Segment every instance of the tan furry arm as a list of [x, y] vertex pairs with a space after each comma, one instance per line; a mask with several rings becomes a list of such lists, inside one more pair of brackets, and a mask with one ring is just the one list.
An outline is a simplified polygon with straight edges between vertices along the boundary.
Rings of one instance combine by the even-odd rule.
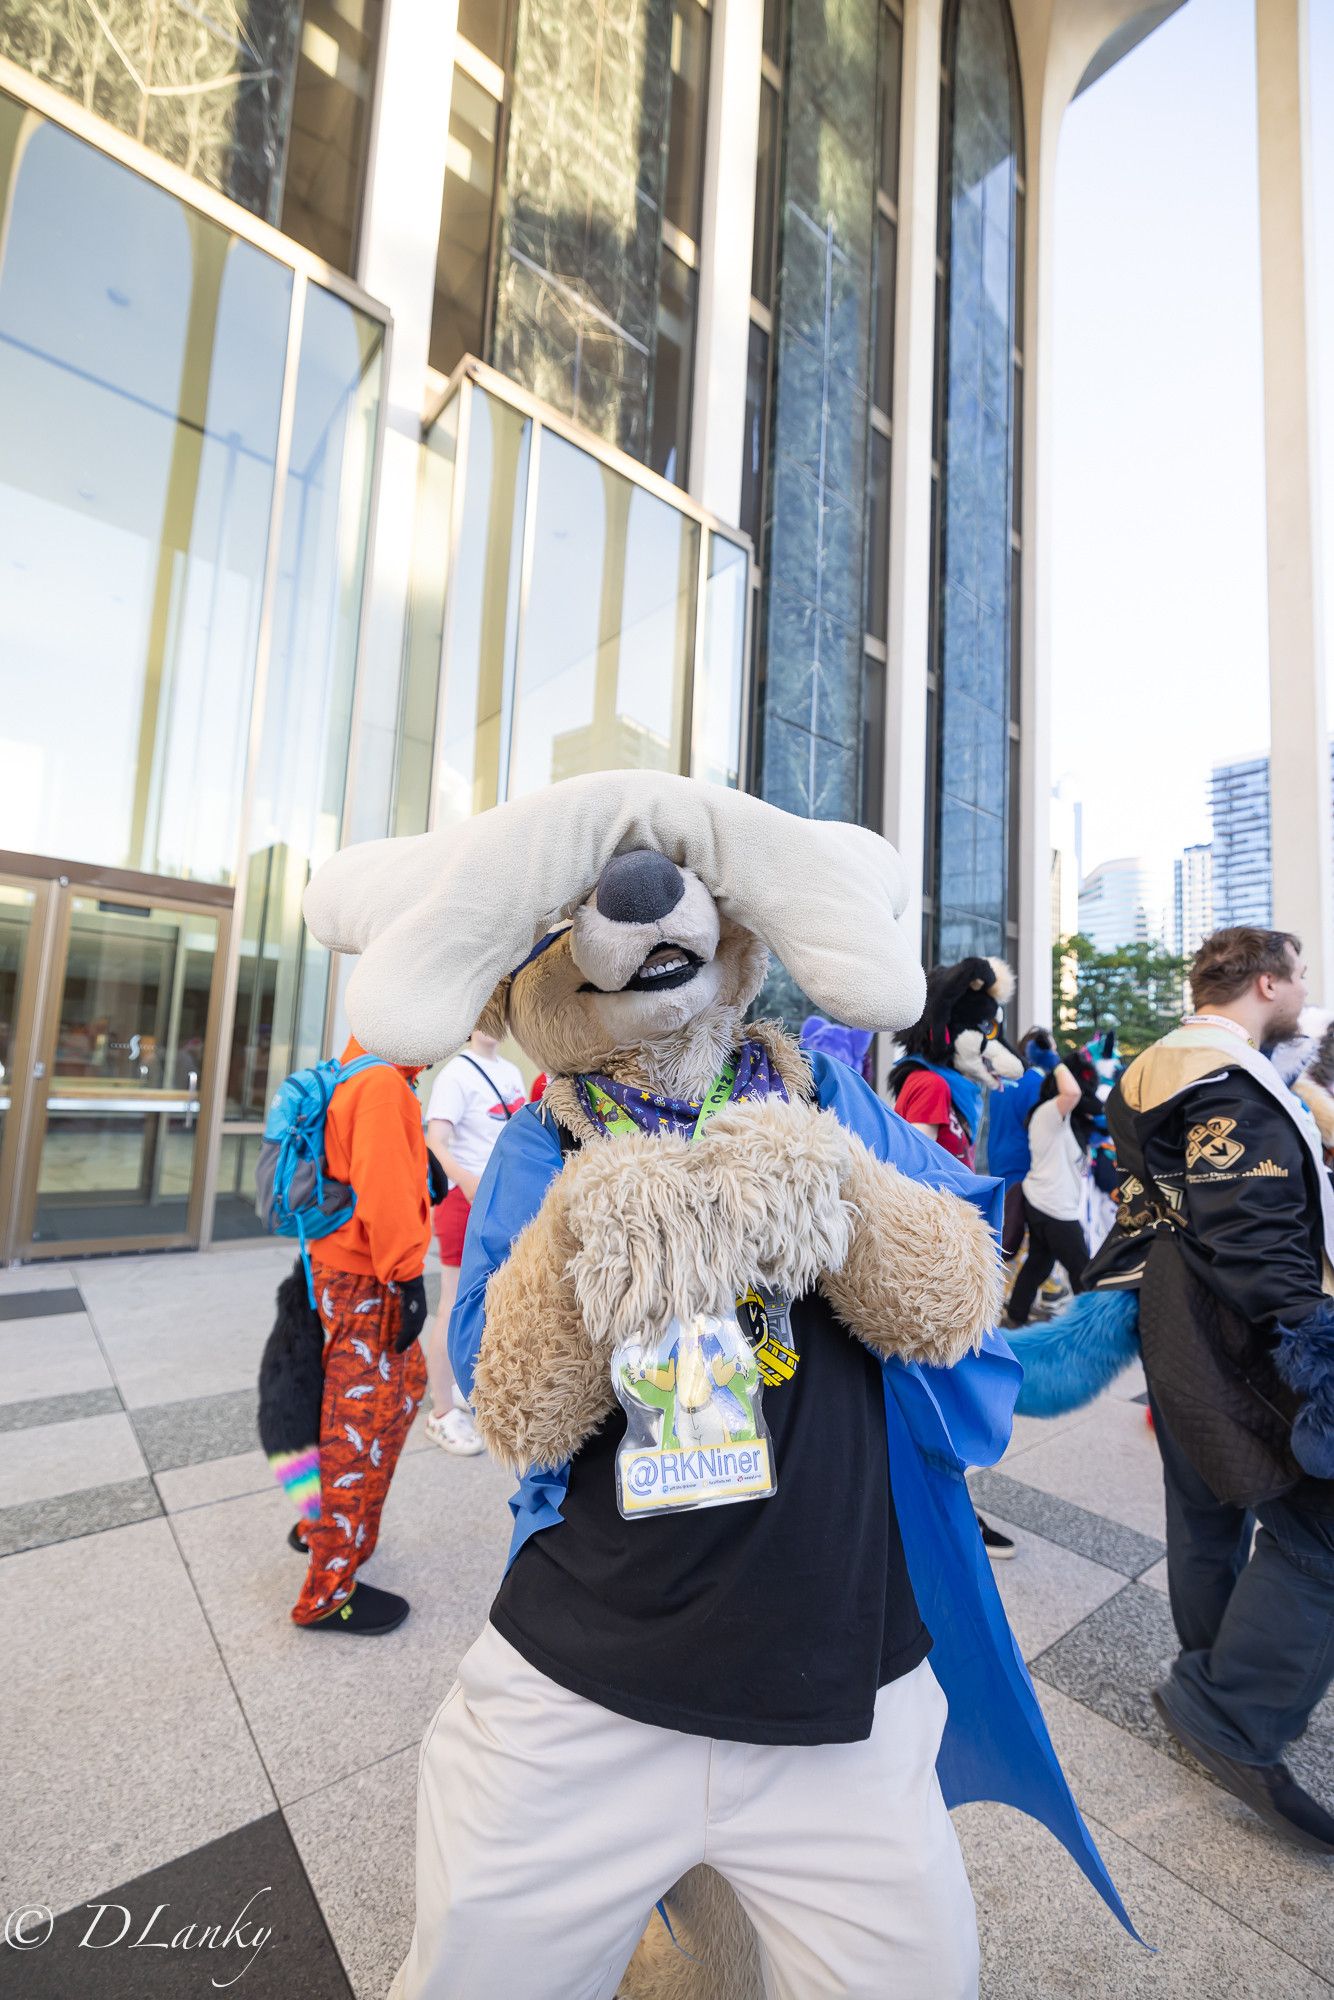
[[734, 1203], [724, 1199], [700, 1165], [700, 1148], [673, 1134], [628, 1134], [586, 1146], [563, 1172], [569, 1184], [568, 1218], [576, 1244], [568, 1265], [583, 1322], [594, 1345], [605, 1349], [647, 1327], [660, 1334], [674, 1315], [726, 1310], [748, 1281], [750, 1263], [745, 1234]]
[[716, 1114], [692, 1152], [710, 1210], [727, 1216], [743, 1245], [749, 1278], [780, 1288], [795, 1298], [808, 1291], [822, 1272], [838, 1269], [847, 1255], [856, 1218], [847, 1185], [855, 1139], [833, 1114], [801, 1101], [786, 1101], [775, 1096], [762, 1101], [735, 1102]]
[[517, 1473], [560, 1465], [573, 1455], [615, 1406], [607, 1355], [597, 1353], [590, 1342], [567, 1268], [578, 1246], [569, 1224], [569, 1166], [552, 1185], [538, 1213], [516, 1239], [507, 1262], [494, 1273], [486, 1288], [483, 1333], [475, 1376], [473, 1405], [476, 1427], [491, 1455]]
[[998, 1322], [1003, 1299], [1001, 1269], [995, 1237], [980, 1212], [960, 1197], [916, 1183], [875, 1158], [855, 1137], [844, 1193], [858, 1211], [850, 1248], [841, 1268], [821, 1276], [820, 1288], [846, 1327], [876, 1353], [943, 1366], [953, 1365]]
[[646, 1327], [660, 1333], [674, 1314], [727, 1310], [755, 1279], [798, 1296], [845, 1257], [856, 1217], [839, 1186], [850, 1159], [851, 1138], [835, 1118], [806, 1104], [772, 1099], [730, 1105], [713, 1117], [698, 1144], [670, 1135], [629, 1135], [588, 1147], [564, 1170], [571, 1182], [569, 1220], [579, 1246], [569, 1265], [585, 1326], [596, 1346], [634, 1335]]

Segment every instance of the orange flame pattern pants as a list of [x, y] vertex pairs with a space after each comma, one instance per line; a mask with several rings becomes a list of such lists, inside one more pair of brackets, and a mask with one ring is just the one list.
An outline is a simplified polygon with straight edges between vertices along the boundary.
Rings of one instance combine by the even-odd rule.
[[313, 1263], [317, 1304], [326, 1335], [319, 1457], [321, 1516], [304, 1529], [311, 1556], [308, 1572], [292, 1618], [306, 1625], [332, 1613], [351, 1594], [357, 1570], [373, 1553], [390, 1481], [426, 1386], [427, 1370], [419, 1343], [400, 1356], [394, 1350], [402, 1319], [399, 1290], [371, 1277], [338, 1271]]

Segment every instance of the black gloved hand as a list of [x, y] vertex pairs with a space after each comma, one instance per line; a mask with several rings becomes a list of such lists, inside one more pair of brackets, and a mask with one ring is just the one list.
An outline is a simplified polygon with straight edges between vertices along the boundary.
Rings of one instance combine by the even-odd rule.
[[437, 1206], [445, 1197], [449, 1188], [449, 1180], [445, 1170], [436, 1156], [428, 1150], [428, 1194], [431, 1207]]
[[406, 1353], [425, 1330], [428, 1322], [428, 1311], [424, 1275], [419, 1275], [413, 1279], [399, 1282], [398, 1290], [401, 1306], [401, 1326], [395, 1345], [396, 1354]]

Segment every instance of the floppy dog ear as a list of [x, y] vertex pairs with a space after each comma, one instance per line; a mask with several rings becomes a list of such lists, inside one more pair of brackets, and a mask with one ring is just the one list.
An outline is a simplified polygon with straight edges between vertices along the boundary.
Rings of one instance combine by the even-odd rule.
[[1016, 979], [1013, 970], [1005, 961], [993, 956], [987, 959], [994, 976], [988, 990], [1000, 1005], [1007, 1005], [1013, 997], [1016, 986]]
[[512, 978], [508, 976], [499, 982], [486, 1004], [476, 1024], [477, 1030], [498, 1040], [504, 1040], [509, 1028], [509, 1000], [512, 983]]

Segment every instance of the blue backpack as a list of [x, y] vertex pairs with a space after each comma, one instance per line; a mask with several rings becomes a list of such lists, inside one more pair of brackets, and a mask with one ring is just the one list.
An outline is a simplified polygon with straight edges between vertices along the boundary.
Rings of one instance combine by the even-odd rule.
[[340, 1082], [371, 1066], [385, 1066], [381, 1057], [363, 1054], [345, 1065], [335, 1057], [290, 1075], [277, 1090], [269, 1106], [256, 1173], [256, 1207], [260, 1220], [272, 1234], [298, 1238], [312, 1308], [315, 1297], [308, 1242], [329, 1235], [353, 1217], [357, 1196], [349, 1185], [326, 1176], [325, 1123], [332, 1094]]

